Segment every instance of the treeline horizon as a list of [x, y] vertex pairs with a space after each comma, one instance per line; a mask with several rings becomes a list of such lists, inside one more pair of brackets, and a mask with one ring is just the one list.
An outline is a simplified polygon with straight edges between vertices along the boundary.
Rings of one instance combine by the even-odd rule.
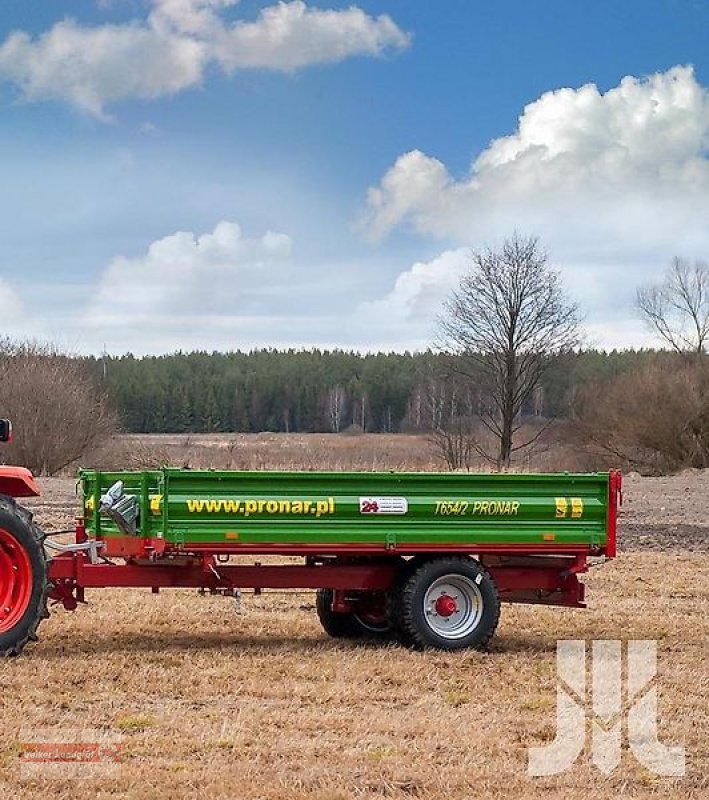
[[[118, 413], [124, 431], [135, 433], [296, 432], [303, 433], [356, 431], [378, 433], [424, 432], [464, 413], [476, 413], [475, 380], [456, 376], [456, 357], [434, 352], [371, 353], [337, 350], [262, 349], [227, 353], [198, 351], [155, 356], [86, 356], [81, 358]], [[542, 381], [522, 413], [531, 417], [573, 419], [582, 388], [601, 385], [666, 351], [644, 350], [586, 350], [555, 357], [549, 364]]]

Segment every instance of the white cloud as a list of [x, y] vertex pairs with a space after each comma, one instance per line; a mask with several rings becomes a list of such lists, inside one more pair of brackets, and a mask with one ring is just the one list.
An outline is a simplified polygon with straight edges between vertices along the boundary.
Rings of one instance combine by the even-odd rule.
[[23, 339], [36, 337], [43, 333], [42, 321], [35, 316], [28, 313], [20, 296], [14, 288], [0, 277], [0, 340], [5, 337], [12, 339]]
[[440, 161], [416, 150], [402, 155], [377, 186], [369, 190], [366, 226], [377, 237], [406, 221], [421, 232], [473, 241], [492, 230], [492, 236], [507, 229], [514, 215], [560, 229], [548, 216], [551, 210], [597, 231], [599, 211], [604, 229], [617, 230], [646, 225], [649, 219], [661, 218], [663, 230], [684, 230], [706, 212], [709, 199], [709, 91], [698, 84], [690, 67], [677, 67], [644, 80], [626, 77], [619, 86], [602, 95], [594, 84], [549, 92], [525, 108], [516, 133], [493, 141], [474, 161], [468, 176], [458, 182]]
[[274, 281], [274, 271], [288, 261], [291, 253], [291, 239], [285, 234], [269, 232], [255, 239], [244, 237], [238, 224], [222, 220], [211, 232], [197, 236], [191, 232], [177, 232], [151, 243], [145, 254], [135, 258], [117, 257], [106, 268], [91, 299], [86, 318], [87, 325], [131, 328], [148, 322], [169, 327], [176, 322], [181, 329], [191, 329], [192, 320], [200, 317], [237, 315], [257, 306]]
[[409, 38], [387, 15], [372, 17], [355, 7], [339, 11], [309, 8], [303, 0], [282, 1], [261, 11], [255, 21], [227, 22], [219, 11], [236, 4], [236, 0], [153, 0], [153, 8], [147, 18], [121, 24], [86, 26], [67, 18], [36, 38], [23, 31], [12, 32], [0, 46], [0, 79], [17, 86], [25, 100], [64, 99], [96, 116], [104, 117], [104, 105], [128, 98], [148, 99], [170, 94], [201, 84], [207, 66], [213, 62], [228, 74], [238, 69], [255, 68], [288, 71], [314, 64], [340, 61], [353, 56], [375, 56], [408, 46]]
[[[552, 261], [561, 265], [570, 289], [589, 311], [589, 328], [604, 334], [604, 323], [622, 307], [626, 322], [633, 317], [632, 298], [636, 284], [658, 276], [673, 255], [706, 256], [709, 246], [709, 91], [698, 83], [690, 67], [677, 67], [642, 80], [628, 77], [604, 95], [593, 85], [548, 92], [523, 110], [516, 133], [496, 140], [475, 159], [467, 176], [456, 181], [442, 162], [417, 150], [402, 155], [369, 193], [364, 228], [375, 239], [404, 224], [418, 233], [476, 247], [496, 243], [514, 230], [539, 235], [551, 253]], [[601, 343], [616, 339], [613, 331], [606, 330]], [[439, 279], [446, 284], [445, 269]]]
[[[4, 327], [10, 323], [14, 323], [23, 317], [23, 306], [18, 295], [15, 292], [7, 283], [0, 279], [0, 325]], [[4, 332], [0, 328], [0, 336]]]
[[404, 322], [408, 321], [430, 323], [440, 311], [442, 302], [458, 284], [460, 279], [470, 264], [470, 252], [468, 248], [460, 248], [444, 252], [429, 262], [417, 262], [409, 269], [399, 275], [392, 290], [382, 298], [362, 303], [358, 312], [365, 317], [378, 318], [390, 325], [396, 322]]
[[442, 304], [470, 265], [470, 248], [460, 248], [445, 251], [435, 258], [426, 262], [418, 262], [398, 276], [392, 289], [382, 297], [361, 303], [354, 311], [350, 325], [360, 338], [360, 344], [386, 349], [425, 349], [431, 346], [435, 337], [436, 319], [442, 308]]
[[117, 256], [104, 268], [92, 289], [81, 293], [88, 298], [82, 312], [68, 316], [61, 327], [73, 350], [96, 353], [105, 347], [111, 352], [151, 353], [195, 349], [225, 349], [260, 347], [358, 347], [363, 348], [429, 346], [428, 332], [440, 301], [455, 283], [465, 261], [465, 251], [447, 253], [430, 263], [419, 263], [400, 278], [392, 292], [370, 302], [358, 304], [352, 272], [362, 267], [360, 263], [298, 265], [292, 241], [286, 234], [269, 232], [256, 237], [246, 237], [236, 222], [222, 221], [209, 233], [176, 232], [154, 241], [135, 257]]
[[83, 27], [70, 19], [57, 24], [36, 39], [24, 32], [13, 32], [0, 47], [0, 77], [16, 85], [26, 100], [65, 99], [100, 118], [105, 104], [132, 97], [147, 99], [176, 92], [196, 85], [201, 81], [207, 55], [205, 44], [195, 39], [159, 30], [155, 26], [136, 23], [125, 25], [108, 25], [92, 28]]
[[223, 68], [228, 71], [243, 68], [265, 68], [291, 71], [312, 64], [337, 62], [354, 55], [380, 55], [390, 48], [405, 48], [410, 40], [386, 14], [373, 18], [355, 6], [341, 11], [309, 9], [304, 2], [281, 3], [262, 10], [255, 23], [239, 23], [221, 30], [215, 38], [215, 57]]

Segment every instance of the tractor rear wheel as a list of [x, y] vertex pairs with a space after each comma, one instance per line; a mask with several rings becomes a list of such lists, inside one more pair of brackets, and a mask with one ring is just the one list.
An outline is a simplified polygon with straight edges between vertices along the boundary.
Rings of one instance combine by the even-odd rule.
[[392, 602], [392, 617], [405, 642], [418, 649], [434, 648], [444, 650], [454, 650], [466, 648], [484, 649], [497, 627], [500, 611], [500, 600], [494, 581], [482, 565], [474, 559], [465, 557], [442, 557], [423, 562], [408, 574], [397, 587]]
[[47, 577], [47, 563], [43, 545], [44, 535], [33, 523], [31, 513], [19, 506], [10, 498], [0, 497], [0, 657], [18, 655], [27, 643], [36, 640], [36, 633], [39, 623], [48, 616], [47, 599], [49, 588]]
[[333, 589], [318, 589], [316, 597], [316, 609], [323, 628], [327, 634], [334, 638], [378, 638], [387, 637], [391, 634], [392, 628], [387, 613], [386, 597], [383, 593], [371, 592], [361, 592], [358, 597], [354, 597], [353, 610], [349, 612], [336, 612], [332, 610], [333, 594]]

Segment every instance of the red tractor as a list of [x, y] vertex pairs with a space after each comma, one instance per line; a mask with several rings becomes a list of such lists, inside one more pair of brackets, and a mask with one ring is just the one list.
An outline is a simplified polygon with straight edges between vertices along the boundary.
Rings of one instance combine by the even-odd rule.
[[[22, 467], [0, 466], [0, 657], [18, 654], [27, 643], [36, 640], [36, 630], [41, 620], [48, 616], [47, 601], [50, 585], [47, 579], [47, 564], [43, 543], [45, 534], [34, 524], [32, 513], [17, 503], [17, 498], [37, 496], [41, 493], [31, 472]], [[0, 442], [12, 441], [12, 426], [8, 420], [0, 420]]]

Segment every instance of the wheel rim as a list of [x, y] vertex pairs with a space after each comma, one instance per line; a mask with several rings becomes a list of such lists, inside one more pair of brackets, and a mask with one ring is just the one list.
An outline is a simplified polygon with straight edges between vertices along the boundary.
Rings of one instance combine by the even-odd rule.
[[14, 536], [4, 529], [0, 529], [0, 634], [9, 631], [21, 620], [29, 605], [32, 592], [32, 568], [28, 554]]
[[470, 634], [479, 625], [483, 611], [483, 599], [478, 585], [471, 579], [465, 576], [456, 574], [449, 574], [440, 577], [431, 584], [424, 595], [423, 603], [424, 617], [432, 631], [440, 637], [451, 640], [461, 639]]
[[354, 612], [353, 616], [362, 627], [373, 633], [385, 633], [392, 627], [387, 615], [375, 612], [361, 613]]
[[391, 629], [391, 624], [386, 606], [386, 597], [378, 594], [374, 597], [368, 598], [359, 603], [359, 608], [353, 612], [353, 616], [363, 628], [373, 633], [384, 633]]

